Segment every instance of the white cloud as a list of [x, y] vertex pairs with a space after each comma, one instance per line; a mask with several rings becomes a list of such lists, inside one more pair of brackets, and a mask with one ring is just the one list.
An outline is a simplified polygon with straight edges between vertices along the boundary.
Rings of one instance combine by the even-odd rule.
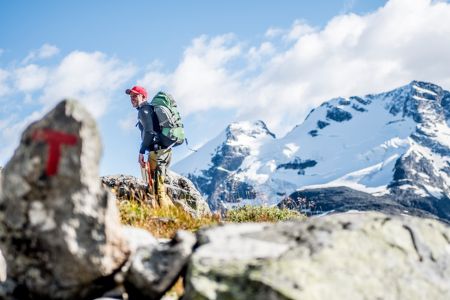
[[[181, 111], [184, 115], [210, 109], [236, 109], [240, 119], [262, 119], [278, 133], [284, 132], [294, 124], [298, 124], [310, 109], [336, 96], [363, 95], [369, 93], [381, 92], [407, 84], [415, 79], [434, 82], [449, 90], [450, 80], [448, 50], [450, 46], [450, 3], [427, 0], [390, 0], [386, 5], [371, 13], [361, 16], [353, 14], [335, 16], [323, 29], [313, 28], [303, 21], [296, 21], [284, 35], [284, 40], [291, 40], [291, 46], [286, 50], [281, 46], [277, 52], [260, 57], [260, 73], [247, 75], [247, 71], [254, 62], [250, 57], [258, 50], [243, 51], [243, 45], [229, 36], [214, 37], [210, 41], [204, 36], [197, 39], [185, 50], [182, 61], [173, 73], [149, 72], [139, 82], [155, 91], [164, 88], [180, 100]], [[238, 69], [231, 67], [229, 62], [234, 59], [248, 59], [248, 65]], [[275, 36], [275, 29], [269, 29], [265, 36]], [[346, 3], [349, 8], [353, 2]]]
[[[32, 122], [41, 118], [59, 102], [64, 99], [69, 98], [77, 99], [84, 104], [87, 109], [95, 118], [104, 114], [114, 101], [113, 95], [119, 89], [124, 89], [123, 84], [133, 76], [137, 70], [133, 65], [123, 63], [116, 59], [99, 52], [90, 53], [74, 51], [63, 59], [59, 65], [54, 68], [42, 67], [32, 64], [20, 68], [14, 69], [9, 72], [0, 69], [0, 96], [11, 91], [21, 91], [25, 93], [25, 102], [31, 102], [32, 97], [31, 92], [36, 91], [41, 92], [33, 103], [41, 106], [29, 116], [24, 116], [20, 119], [16, 118], [8, 118], [0, 122], [0, 159], [11, 156], [19, 141], [21, 132]], [[5, 79], [12, 78], [12, 83], [8, 84]], [[8, 101], [0, 109], [6, 108]]]
[[90, 53], [74, 51], [63, 59], [60, 65], [49, 73], [48, 81], [43, 89], [43, 94], [39, 99], [40, 103], [46, 106], [52, 106], [61, 100], [67, 98], [74, 98], [80, 100], [95, 117], [101, 116], [106, 110], [109, 104], [112, 100], [112, 96], [115, 91], [136, 72], [136, 68], [129, 64], [124, 64], [114, 58], [109, 58], [105, 54], [98, 52]]
[[0, 57], [4, 52], [4, 50], [2, 49], [0, 49]]
[[272, 27], [270, 28], [266, 31], [265, 36], [271, 38], [281, 35], [281, 34], [286, 31], [285, 30], [278, 28], [274, 28]]
[[14, 70], [14, 76], [16, 81], [15, 84], [17, 89], [21, 91], [25, 91], [27, 92], [42, 88], [46, 84], [48, 75], [48, 70], [44, 67], [40, 68], [39, 66], [32, 64], [25, 67]]
[[41, 48], [36, 51], [31, 51], [27, 57], [22, 61], [22, 64], [26, 64], [30, 61], [34, 60], [38, 58], [39, 59], [48, 58], [53, 56], [59, 53], [61, 51], [55, 46], [53, 46], [48, 44], [44, 44]]
[[241, 90], [241, 84], [239, 78], [239, 72], [233, 74], [224, 67], [231, 60], [242, 55], [242, 45], [239, 43], [233, 43], [236, 37], [230, 34], [215, 37], [209, 40], [205, 35], [193, 40], [192, 45], [185, 50], [182, 61], [172, 75], [155, 71], [147, 73], [141, 80], [138, 80], [138, 85], [144, 86], [148, 90], [149, 96], [154, 93], [160, 90], [165, 90], [176, 96], [184, 115], [201, 110], [207, 110], [213, 108], [227, 108], [236, 107], [239, 100], [236, 96], [235, 92]]
[[298, 40], [301, 36], [311, 33], [312, 33], [316, 30], [313, 27], [309, 26], [305, 20], [295, 20], [295, 21], [292, 26], [290, 31], [287, 34], [283, 35], [283, 39], [286, 41]]
[[46, 58], [51, 57], [59, 53], [61, 51], [55, 46], [53, 46], [48, 44], [44, 44], [39, 50], [38, 53], [38, 57], [41, 58]]
[[354, 5], [356, 4], [357, 0], [345, 0], [344, 2], [344, 6], [340, 13], [340, 14], [344, 14], [346, 13], [353, 8]]

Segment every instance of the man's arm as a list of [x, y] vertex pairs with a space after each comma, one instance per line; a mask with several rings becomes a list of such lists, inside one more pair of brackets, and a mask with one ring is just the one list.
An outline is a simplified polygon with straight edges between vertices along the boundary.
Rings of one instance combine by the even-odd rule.
[[149, 149], [150, 145], [155, 143], [154, 140], [156, 136], [156, 133], [154, 132], [151, 107], [147, 105], [140, 107], [139, 110], [139, 119], [141, 123], [143, 128], [142, 133], [142, 142], [140, 150], [140, 153], [144, 155], [145, 151]]

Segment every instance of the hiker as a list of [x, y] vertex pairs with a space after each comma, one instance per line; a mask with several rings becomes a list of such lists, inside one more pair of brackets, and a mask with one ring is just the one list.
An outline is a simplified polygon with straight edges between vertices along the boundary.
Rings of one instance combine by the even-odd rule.
[[161, 141], [162, 132], [160, 123], [154, 109], [147, 101], [147, 91], [142, 87], [136, 86], [131, 89], [126, 89], [126, 94], [130, 95], [132, 106], [138, 110], [138, 122], [136, 125], [140, 128], [142, 141], [140, 149], [138, 161], [142, 169], [145, 169], [144, 155], [145, 151], [149, 151], [148, 161], [150, 169], [154, 172], [156, 171], [156, 192], [159, 205], [163, 208], [174, 207], [174, 205], [166, 193], [164, 186], [164, 181], [166, 173], [171, 161], [172, 155], [172, 150], [168, 149], [168, 144]]

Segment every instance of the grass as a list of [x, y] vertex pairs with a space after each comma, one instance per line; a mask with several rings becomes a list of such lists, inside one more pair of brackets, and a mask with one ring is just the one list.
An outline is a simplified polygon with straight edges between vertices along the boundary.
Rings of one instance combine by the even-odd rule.
[[155, 207], [136, 200], [127, 200], [123, 201], [118, 201], [121, 223], [125, 225], [143, 228], [150, 232], [157, 238], [172, 238], [177, 230], [182, 229], [194, 233], [199, 229], [206, 226], [216, 225], [223, 221], [229, 223], [258, 222], [275, 222], [288, 220], [305, 218], [304, 214], [284, 208], [280, 209], [275, 206], [270, 207], [265, 205], [260, 206], [254, 205], [235, 206], [227, 212], [223, 219], [219, 214], [204, 215], [200, 218], [195, 218], [181, 208], [177, 207], [169, 209], [163, 209], [159, 207]]
[[294, 219], [298, 219], [305, 218], [304, 215], [296, 211], [290, 210], [286, 208], [279, 209], [278, 207], [274, 206], [261, 205], [261, 206], [247, 204], [243, 206], [235, 206], [227, 212], [226, 218], [228, 222], [238, 223], [247, 222], [276, 222]]
[[195, 233], [200, 227], [215, 225], [221, 221], [220, 215], [206, 215], [201, 218], [195, 218], [181, 208], [176, 207], [171, 209], [163, 209], [159, 207], [153, 207], [148, 204], [133, 200], [118, 201], [121, 223], [125, 225], [137, 227], [145, 229], [152, 233], [157, 238], [172, 238], [177, 230], [182, 229]]

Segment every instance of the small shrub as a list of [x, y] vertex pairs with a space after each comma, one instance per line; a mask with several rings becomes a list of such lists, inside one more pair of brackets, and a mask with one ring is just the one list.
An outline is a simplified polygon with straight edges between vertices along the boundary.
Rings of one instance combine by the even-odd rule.
[[178, 207], [167, 209], [163, 209], [159, 207], [153, 207], [135, 200], [118, 201], [121, 223], [124, 225], [139, 227], [147, 230], [152, 233], [155, 238], [172, 238], [177, 230], [182, 229], [192, 232], [196, 232], [201, 227], [217, 224], [221, 221], [220, 215], [205, 215], [198, 219], [193, 217], [182, 208]]
[[237, 223], [248, 222], [275, 222], [288, 220], [293, 219], [299, 219], [307, 217], [296, 211], [290, 210], [286, 208], [279, 209], [278, 207], [274, 206], [270, 206], [264, 205], [260, 206], [256, 205], [247, 205], [241, 206], [235, 206], [227, 212], [226, 221], [231, 222]]

